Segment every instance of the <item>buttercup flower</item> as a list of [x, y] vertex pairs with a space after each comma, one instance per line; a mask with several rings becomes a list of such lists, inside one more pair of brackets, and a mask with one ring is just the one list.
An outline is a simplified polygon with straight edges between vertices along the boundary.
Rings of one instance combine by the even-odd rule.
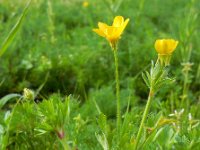
[[168, 55], [172, 54], [173, 50], [174, 51], [178, 44], [178, 41], [176, 41], [173, 39], [158, 39], [160, 40], [156, 40], [155, 44], [155, 48], [158, 53], [158, 54], [163, 55]]
[[155, 48], [158, 54], [158, 60], [160, 61], [161, 65], [165, 65], [165, 66], [169, 65], [171, 57], [171, 55], [177, 46], [178, 45], [178, 41], [177, 41], [173, 39], [158, 39], [160, 40], [156, 40], [155, 44]]
[[109, 42], [112, 48], [115, 49], [116, 47], [116, 45], [121, 36], [121, 35], [123, 32], [129, 21], [129, 19], [123, 20], [125, 19], [121, 16], [116, 16], [114, 19], [112, 26], [110, 26], [104, 23], [100, 22], [99, 21], [98, 26], [100, 28], [96, 29], [93, 29], [93, 31], [97, 33], [99, 35], [107, 39]]

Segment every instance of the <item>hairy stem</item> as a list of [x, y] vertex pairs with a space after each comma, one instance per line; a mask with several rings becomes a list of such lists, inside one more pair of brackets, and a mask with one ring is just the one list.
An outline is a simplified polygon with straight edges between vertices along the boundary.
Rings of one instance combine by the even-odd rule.
[[142, 134], [142, 130], [144, 126], [144, 123], [146, 119], [150, 108], [151, 102], [153, 98], [153, 92], [151, 88], [150, 89], [147, 102], [143, 115], [142, 120], [140, 124], [139, 130], [136, 138], [135, 148], [133, 149], [137, 150], [138, 145]]
[[117, 106], [117, 129], [118, 133], [120, 133], [119, 130], [120, 130], [121, 122], [121, 115], [120, 100], [120, 91], [119, 78], [118, 65], [118, 61], [117, 50], [115, 49], [112, 51], [114, 52], [115, 66], [115, 73], [116, 87], [116, 92]]

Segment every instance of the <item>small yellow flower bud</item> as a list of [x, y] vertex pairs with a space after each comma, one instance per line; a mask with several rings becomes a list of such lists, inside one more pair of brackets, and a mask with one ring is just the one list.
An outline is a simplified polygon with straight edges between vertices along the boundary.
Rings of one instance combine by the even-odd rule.
[[24, 88], [23, 93], [24, 100], [25, 99], [30, 100], [34, 100], [34, 92], [31, 90], [27, 88]]

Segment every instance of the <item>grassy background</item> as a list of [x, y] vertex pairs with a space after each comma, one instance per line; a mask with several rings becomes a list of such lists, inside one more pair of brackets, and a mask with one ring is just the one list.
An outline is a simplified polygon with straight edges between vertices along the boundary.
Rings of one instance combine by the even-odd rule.
[[[153, 112], [162, 112], [166, 114], [172, 113], [176, 109], [181, 109], [179, 102], [183, 93], [184, 83], [187, 83], [187, 99], [189, 100], [190, 110], [196, 118], [200, 117], [199, 109], [200, 97], [200, 30], [199, 26], [200, 18], [199, 16], [200, 4], [197, 0], [169, 0], [165, 1], [161, 0], [94, 0], [88, 0], [88, 7], [83, 7], [83, 0], [33, 0], [25, 18], [23, 24], [14, 41], [0, 60], [0, 88], [0, 97], [4, 96], [10, 93], [22, 93], [24, 88], [28, 88], [36, 90], [43, 84], [45, 84], [36, 99], [48, 98], [53, 93], [60, 93], [60, 95], [67, 95], [72, 94], [78, 101], [83, 102], [83, 107], [77, 107], [84, 118], [89, 117], [94, 118], [98, 113], [93, 110], [94, 106], [92, 100], [96, 101], [103, 113], [107, 115], [111, 120], [114, 119], [116, 110], [115, 97], [114, 64], [114, 60], [112, 52], [107, 41], [93, 33], [92, 29], [97, 27], [98, 20], [104, 22], [111, 24], [114, 16], [121, 15], [131, 19], [119, 43], [119, 65], [122, 106], [123, 112], [125, 112], [128, 100], [131, 99], [131, 106], [133, 114], [139, 111], [141, 104], [145, 103], [148, 90], [141, 77], [141, 72], [150, 68], [150, 64], [151, 60], [156, 60], [157, 55], [154, 49], [154, 43], [157, 38], [173, 38], [179, 41], [179, 45], [173, 55], [170, 68], [171, 70], [171, 76], [176, 78], [176, 82], [172, 85], [164, 87], [157, 95], [157, 97], [153, 103]], [[17, 20], [26, 5], [27, 1], [0, 0], [0, 43], [2, 43], [10, 30]], [[193, 63], [186, 80], [184, 69], [189, 67], [183, 63]], [[91, 124], [88, 124], [86, 132], [92, 132], [89, 128]], [[94, 138], [91, 146], [95, 147], [95, 142]], [[84, 133], [81, 139], [84, 139]], [[136, 110], [133, 108], [137, 106]]]
[[[0, 77], [5, 81], [1, 88], [0, 95], [2, 96], [11, 92], [20, 92], [25, 87], [35, 89], [43, 83], [45, 77], [49, 72], [49, 77], [43, 90], [45, 94], [58, 91], [80, 95], [87, 94], [91, 88], [98, 88], [102, 86], [109, 86], [113, 84], [113, 68], [114, 66], [112, 53], [106, 41], [93, 33], [91, 29], [96, 27], [98, 21], [106, 22], [111, 24], [113, 16], [118, 15], [122, 15], [131, 20], [119, 44], [120, 78], [122, 83], [126, 82], [130, 78], [134, 78], [143, 68], [148, 66], [150, 60], [156, 59], [156, 53], [154, 49], [154, 43], [157, 38], [174, 38], [181, 41], [173, 57], [172, 63], [176, 73], [180, 71], [181, 65], [188, 53], [183, 51], [185, 43], [192, 46], [192, 52], [189, 61], [194, 62], [193, 71], [193, 75], [197, 74], [199, 63], [199, 45], [198, 41], [199, 33], [199, 29], [197, 24], [199, 17], [195, 21], [191, 21], [198, 12], [199, 4], [190, 2], [186, 0], [170, 1], [163, 2], [158, 0], [144, 1], [143, 6], [141, 1], [124, 0], [116, 12], [112, 12], [104, 1], [99, 0], [95, 1], [88, 1], [90, 5], [86, 8], [82, 6], [82, 1], [53, 1], [49, 4], [48, 1], [35, 1], [32, 3], [23, 25], [14, 42], [1, 60], [1, 68]], [[3, 1], [0, 6], [1, 16], [0, 41], [2, 42], [16, 20], [25, 5], [25, 2], [19, 1]], [[145, 92], [141, 84], [139, 77], [137, 83], [133, 83], [141, 93]], [[188, 34], [188, 28], [194, 30]]]

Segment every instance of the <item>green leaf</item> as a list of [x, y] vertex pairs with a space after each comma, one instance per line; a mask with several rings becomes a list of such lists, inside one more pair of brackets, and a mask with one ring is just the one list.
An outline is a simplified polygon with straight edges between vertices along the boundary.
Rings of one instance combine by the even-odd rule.
[[109, 150], [108, 142], [106, 137], [105, 134], [100, 135], [96, 133], [95, 134], [97, 139], [101, 146], [102, 146], [103, 150]]
[[173, 127], [168, 126], [164, 126], [164, 127], [158, 130], [154, 138], [154, 141], [158, 142], [158, 143], [164, 147], [164, 146], [166, 147], [170, 147], [170, 146], [174, 141], [175, 133], [173, 129], [171, 128]]
[[150, 87], [149, 81], [147, 77], [144, 73], [142, 73], [142, 77], [147, 87]]
[[107, 134], [107, 119], [106, 114], [105, 116], [102, 112], [99, 116], [98, 123], [103, 133]]
[[20, 29], [20, 27], [25, 16], [30, 5], [31, 0], [30, 0], [26, 6], [22, 14], [16, 23], [13, 27], [4, 41], [1, 47], [0, 52], [0, 57], [4, 54], [8, 47], [10, 45], [19, 29]]
[[4, 127], [0, 124], [0, 135], [2, 135], [5, 131]]
[[145, 71], [147, 78], [150, 84], [151, 78], [151, 77], [148, 71]]
[[0, 82], [0, 86], [4, 83], [5, 79], [5, 78]]
[[15, 99], [13, 98], [18, 98], [22, 96], [19, 94], [12, 93], [14, 94], [9, 94], [0, 99], [0, 109], [9, 101]]

